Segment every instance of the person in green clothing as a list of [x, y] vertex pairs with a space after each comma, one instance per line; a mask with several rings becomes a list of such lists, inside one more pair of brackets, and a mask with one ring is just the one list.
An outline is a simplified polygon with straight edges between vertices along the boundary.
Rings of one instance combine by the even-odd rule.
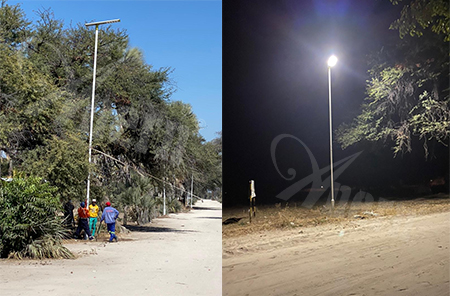
[[91, 205], [89, 205], [89, 212], [90, 216], [89, 221], [89, 228], [92, 234], [92, 236], [95, 236], [96, 227], [97, 223], [97, 219], [99, 210], [99, 208], [96, 202], [96, 199], [93, 199]]

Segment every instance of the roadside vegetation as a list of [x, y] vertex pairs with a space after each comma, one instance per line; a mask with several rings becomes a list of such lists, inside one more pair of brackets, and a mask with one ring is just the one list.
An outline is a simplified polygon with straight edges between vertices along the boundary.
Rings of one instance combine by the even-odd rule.
[[416, 0], [410, 1], [390, 0], [395, 5], [404, 5], [399, 18], [392, 23], [390, 29], [398, 30], [399, 36], [381, 47], [379, 51], [372, 53], [368, 58], [369, 69], [366, 91], [367, 96], [361, 106], [360, 114], [354, 117], [352, 121], [342, 124], [336, 131], [337, 140], [343, 149], [361, 142], [376, 143], [391, 147], [395, 156], [399, 154], [412, 152], [414, 142], [420, 143], [424, 150], [424, 158], [434, 158], [435, 145], [447, 147], [450, 133], [449, 59], [450, 23], [449, 1], [443, 0]]
[[[86, 198], [86, 178], [91, 170], [91, 199], [96, 199], [100, 205], [110, 200], [121, 211], [127, 213], [128, 222], [146, 223], [163, 212], [162, 201], [165, 190], [168, 212], [176, 212], [182, 210], [194, 178], [194, 196], [221, 199], [221, 133], [211, 141], [206, 141], [200, 134], [199, 122], [190, 105], [179, 101], [172, 101], [171, 96], [176, 90], [176, 82], [171, 80], [171, 67], [156, 69], [145, 61], [140, 49], [130, 47], [127, 31], [108, 27], [102, 28], [99, 35], [92, 164], [88, 164], [88, 149], [90, 106], [92, 87], [94, 32], [82, 24], [68, 25], [54, 16], [51, 10], [38, 10], [39, 19], [34, 23], [29, 22], [20, 5], [9, 5], [3, 0], [0, 4], [0, 123], [0, 177], [13, 182], [1, 182], [3, 210], [0, 220], [1, 257], [67, 257], [59, 244], [62, 233], [59, 216], [60, 206], [71, 199], [75, 205]], [[34, 206], [32, 216], [28, 211], [28, 206]], [[19, 197], [22, 192], [30, 192], [29, 196]], [[30, 220], [22, 221], [27, 216]]]
[[61, 209], [59, 200], [54, 193], [57, 191], [57, 188], [50, 185], [38, 177], [24, 178], [19, 176], [10, 182], [1, 181], [0, 194], [0, 257], [3, 258], [7, 257], [20, 259], [26, 257], [37, 259], [50, 258], [73, 258], [72, 253], [61, 244], [61, 239], [67, 235], [67, 231], [63, 226], [57, 214]]

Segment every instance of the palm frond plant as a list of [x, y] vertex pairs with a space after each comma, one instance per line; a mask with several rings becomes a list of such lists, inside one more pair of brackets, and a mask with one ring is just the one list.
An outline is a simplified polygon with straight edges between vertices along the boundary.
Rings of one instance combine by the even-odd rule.
[[68, 230], [64, 228], [62, 218], [56, 214], [62, 210], [59, 199], [56, 194], [57, 188], [51, 186], [40, 178], [36, 177], [14, 177], [11, 182], [0, 181], [0, 257], [5, 258], [9, 257], [20, 258], [27, 257], [39, 259], [46, 258], [74, 258], [73, 254], [61, 244], [62, 240], [66, 235]]
[[169, 213], [177, 213], [182, 211], [183, 209], [183, 207], [180, 201], [176, 200], [178, 199], [174, 197], [169, 199], [168, 198], [167, 206], [166, 204]]
[[122, 190], [122, 191], [118, 196], [119, 202], [127, 213], [127, 219], [137, 222], [140, 225], [150, 222], [155, 210], [157, 203], [157, 201], [154, 196], [154, 188], [149, 178], [137, 175], [138, 174], [131, 174], [131, 181], [127, 188]]

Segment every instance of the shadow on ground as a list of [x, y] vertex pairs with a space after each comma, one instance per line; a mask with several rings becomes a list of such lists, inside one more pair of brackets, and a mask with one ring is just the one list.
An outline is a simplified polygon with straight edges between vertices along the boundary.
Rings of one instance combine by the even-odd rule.
[[[111, 242], [109, 242], [109, 237], [104, 237], [106, 238], [99, 238], [94, 241], [96, 242], [113, 243], [113, 244], [116, 243], [115, 241]], [[119, 236], [118, 242], [129, 241], [134, 241], [136, 240], [131, 238], [127, 238], [121, 237]]]
[[223, 210], [219, 207], [207, 207], [193, 206], [193, 209], [198, 210]]
[[189, 230], [179, 230], [171, 228], [163, 227], [146, 226], [134, 225], [128, 225], [124, 227], [131, 231], [142, 232], [195, 232], [197, 231]]
[[196, 218], [203, 219], [222, 219], [222, 217], [198, 217]]

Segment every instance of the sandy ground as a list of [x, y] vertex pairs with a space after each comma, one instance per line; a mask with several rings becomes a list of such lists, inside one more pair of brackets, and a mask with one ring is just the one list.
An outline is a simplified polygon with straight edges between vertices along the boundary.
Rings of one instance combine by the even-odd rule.
[[221, 269], [221, 203], [213, 201], [206, 200], [196, 204], [190, 213], [171, 214], [169, 218], [156, 219], [140, 232], [132, 232], [117, 243], [93, 242], [85, 242], [71, 243], [66, 246], [80, 257], [74, 260], [48, 260], [44, 261], [26, 260], [22, 261], [0, 260], [0, 296], [15, 295], [31, 296], [40, 295], [113, 295], [206, 295], [210, 296], [221, 295], [222, 284]]
[[237, 296], [244, 295], [252, 296], [277, 295], [444, 295], [450, 295], [450, 251], [449, 247], [450, 237], [450, 212], [420, 216], [382, 218], [367, 220], [356, 220], [344, 226], [324, 225], [293, 230], [264, 232], [243, 236], [223, 239], [223, 295]]

